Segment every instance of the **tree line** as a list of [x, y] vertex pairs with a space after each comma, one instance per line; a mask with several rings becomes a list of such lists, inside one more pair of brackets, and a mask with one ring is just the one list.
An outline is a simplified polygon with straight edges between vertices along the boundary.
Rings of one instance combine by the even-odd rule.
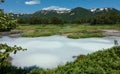
[[120, 22], [120, 13], [116, 12], [112, 11], [114, 12], [110, 11], [112, 12], [107, 12], [99, 14], [94, 14], [93, 16], [86, 18], [80, 18], [66, 19], [63, 17], [63, 18], [61, 17], [57, 17], [57, 16], [49, 18], [45, 17], [41, 17], [37, 16], [39, 17], [35, 16], [31, 16], [30, 18], [24, 18], [26, 17], [22, 18], [18, 18], [18, 23], [23, 24], [69, 24], [67, 23], [75, 24], [79, 24], [88, 23], [93, 25], [100, 24], [119, 24]]
[[120, 13], [119, 13], [112, 11], [113, 12], [104, 13], [101, 15], [94, 16], [94, 17], [90, 19], [90, 23], [93, 24], [120, 24]]
[[23, 24], [64, 24], [65, 22], [62, 18], [56, 17], [48, 18], [34, 17], [35, 16], [28, 18], [18, 18], [18, 23]]

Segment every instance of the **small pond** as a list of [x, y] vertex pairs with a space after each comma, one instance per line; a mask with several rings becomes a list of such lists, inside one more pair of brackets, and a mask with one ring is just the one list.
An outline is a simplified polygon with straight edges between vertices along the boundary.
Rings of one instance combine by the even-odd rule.
[[18, 54], [11, 54], [12, 59], [13, 57], [12, 64], [15, 66], [20, 67], [24, 67], [37, 66], [41, 68], [54, 68], [58, 66], [58, 65], [62, 65], [66, 63], [66, 62], [73, 61], [76, 59], [72, 57], [75, 56], [82, 54], [87, 55], [85, 54], [96, 52], [94, 51], [102, 50], [104, 48], [109, 48], [113, 46], [114, 46], [114, 40], [116, 39], [120, 45], [120, 37], [112, 37], [96, 38], [88, 38], [74, 39], [70, 39], [63, 36], [55, 36], [43, 37], [27, 38], [23, 37], [15, 38], [11, 38], [6, 36], [2, 38], [0, 38], [0, 43], [6, 43], [11, 46], [15, 45], [20, 46], [24, 48], [27, 48], [27, 51], [21, 51], [16, 53]]

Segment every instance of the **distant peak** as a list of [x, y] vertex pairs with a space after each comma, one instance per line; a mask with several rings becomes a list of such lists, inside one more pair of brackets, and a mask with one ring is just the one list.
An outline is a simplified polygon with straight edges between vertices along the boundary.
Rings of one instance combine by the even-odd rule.
[[114, 8], [94, 8], [89, 11], [93, 12], [97, 12], [106, 11], [114, 10]]
[[56, 11], [58, 13], [68, 13], [72, 10], [71, 9], [59, 7], [60, 6], [51, 6], [49, 7], [44, 8], [41, 10], [46, 11]]
[[58, 6], [51, 6], [49, 7], [44, 8], [41, 10], [53, 10], [60, 11], [67, 10], [71, 10], [67, 8], [63, 8]]

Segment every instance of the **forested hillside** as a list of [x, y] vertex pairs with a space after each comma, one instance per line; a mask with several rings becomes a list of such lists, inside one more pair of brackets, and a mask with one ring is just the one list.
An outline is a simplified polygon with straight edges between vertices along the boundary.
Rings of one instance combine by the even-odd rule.
[[[87, 9], [80, 7], [76, 7], [76, 8], [69, 10], [64, 11], [60, 10], [62, 11], [52, 10], [41, 10], [36, 12], [32, 14], [13, 14], [14, 19], [15, 18], [18, 18], [18, 23], [25, 24], [64, 24], [68, 23], [79, 24], [83, 23], [98, 24], [116, 24], [120, 23], [120, 11], [114, 8], [101, 8], [93, 9], [89, 10], [91, 9]], [[54, 20], [55, 19], [57, 20]], [[52, 22], [53, 21], [55, 22]]]

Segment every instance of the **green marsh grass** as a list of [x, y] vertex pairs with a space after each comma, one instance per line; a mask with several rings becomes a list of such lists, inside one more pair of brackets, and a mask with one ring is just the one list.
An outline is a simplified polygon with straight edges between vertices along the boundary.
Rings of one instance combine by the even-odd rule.
[[37, 37], [44, 36], [59, 35], [64, 35], [68, 37], [69, 38], [75, 38], [73, 39], [82, 38], [97, 37], [101, 37], [105, 36], [103, 34], [103, 30], [105, 29], [110, 30], [108, 29], [120, 30], [120, 26], [119, 24], [117, 25], [96, 25], [92, 26], [94, 25], [90, 25], [86, 24], [88, 25], [82, 24], [73, 24], [57, 25], [48, 24], [50, 25], [43, 25], [45, 24], [39, 25], [40, 24], [36, 25], [23, 24], [21, 25], [16, 29], [19, 30], [25, 30], [30, 31], [28, 30], [33, 30], [33, 32], [26, 32], [21, 35], [24, 37]]

